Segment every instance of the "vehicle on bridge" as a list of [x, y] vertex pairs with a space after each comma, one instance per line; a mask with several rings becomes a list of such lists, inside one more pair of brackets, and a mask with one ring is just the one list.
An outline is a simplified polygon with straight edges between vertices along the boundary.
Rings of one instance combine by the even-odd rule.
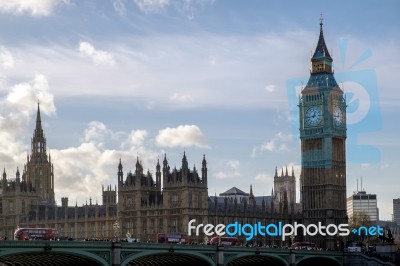
[[14, 233], [14, 240], [58, 240], [59, 238], [59, 234], [57, 229], [51, 228], [18, 228]]
[[238, 241], [237, 237], [230, 237], [220, 236], [216, 236], [211, 238], [210, 243], [212, 245], [216, 245], [218, 244], [224, 246], [236, 246]]
[[292, 244], [291, 248], [297, 250], [315, 250], [316, 248], [316, 247], [315, 243], [309, 242], [296, 242]]
[[157, 236], [157, 243], [170, 243], [185, 244], [189, 243], [189, 239], [187, 235], [180, 233], [158, 233]]

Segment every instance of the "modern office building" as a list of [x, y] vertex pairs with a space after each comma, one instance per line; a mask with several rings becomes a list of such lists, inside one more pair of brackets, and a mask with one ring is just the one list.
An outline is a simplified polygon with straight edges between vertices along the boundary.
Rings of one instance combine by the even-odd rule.
[[393, 199], [393, 220], [399, 227], [400, 225], [400, 198], [396, 199]]
[[377, 194], [367, 194], [366, 191], [360, 191], [355, 193], [351, 196], [347, 198], [347, 212], [350, 222], [354, 219], [363, 219], [368, 218], [371, 223], [376, 224], [379, 219], [379, 210], [377, 206]]

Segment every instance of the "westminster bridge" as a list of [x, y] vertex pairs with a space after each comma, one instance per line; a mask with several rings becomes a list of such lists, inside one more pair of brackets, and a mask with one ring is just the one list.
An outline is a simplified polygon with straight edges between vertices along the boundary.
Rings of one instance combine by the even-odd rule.
[[[308, 250], [297, 250], [274, 248], [248, 247], [222, 247], [206, 245], [155, 244], [146, 243], [110, 242], [94, 241], [0, 241], [0, 265], [15, 266], [36, 265], [40, 266], [44, 265], [55, 266], [63, 265], [114, 266], [169, 265], [214, 266], [259, 265], [294, 266], [317, 265], [332, 266], [353, 265], [343, 252]], [[371, 264], [367, 265], [393, 265], [384, 263]]]

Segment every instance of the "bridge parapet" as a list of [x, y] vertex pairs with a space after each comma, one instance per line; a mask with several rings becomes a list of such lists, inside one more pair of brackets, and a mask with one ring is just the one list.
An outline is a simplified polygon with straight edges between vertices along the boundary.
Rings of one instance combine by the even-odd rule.
[[15, 259], [26, 254], [45, 256], [51, 256], [56, 254], [60, 256], [64, 254], [72, 260], [77, 258], [89, 261], [95, 265], [123, 265], [138, 265], [149, 260], [165, 259], [170, 258], [186, 262], [195, 261], [200, 261], [203, 263], [194, 265], [210, 265], [223, 266], [238, 265], [242, 262], [257, 261], [285, 266], [296, 266], [307, 265], [307, 263], [315, 260], [329, 262], [325, 266], [333, 265], [338, 266], [343, 265], [343, 253], [331, 251], [301, 250], [255, 247], [222, 247], [207, 245], [191, 245], [169, 244], [114, 242], [92, 241], [0, 241], [0, 261], [7, 259]]
[[63, 253], [70, 261], [83, 262], [89, 265], [105, 265], [103, 266], [111, 265], [112, 253], [112, 242], [68, 241], [43, 241], [39, 240], [31, 241], [14, 241], [0, 241], [0, 262], [4, 262], [10, 260], [15, 260], [19, 257], [25, 257], [25, 259], [31, 259], [36, 257], [39, 259], [43, 260], [42, 265], [49, 265], [46, 258], [56, 257], [61, 258]]

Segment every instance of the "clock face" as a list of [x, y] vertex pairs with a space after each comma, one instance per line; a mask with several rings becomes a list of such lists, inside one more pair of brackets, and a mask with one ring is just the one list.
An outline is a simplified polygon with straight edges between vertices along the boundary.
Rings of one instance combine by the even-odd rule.
[[343, 113], [343, 112], [340, 107], [336, 106], [333, 111], [333, 121], [336, 126], [340, 126], [342, 125], [344, 120]]
[[316, 126], [321, 123], [322, 117], [322, 113], [321, 108], [316, 106], [311, 106], [313, 107], [308, 108], [305, 114], [305, 121], [306, 125], [311, 126]]

